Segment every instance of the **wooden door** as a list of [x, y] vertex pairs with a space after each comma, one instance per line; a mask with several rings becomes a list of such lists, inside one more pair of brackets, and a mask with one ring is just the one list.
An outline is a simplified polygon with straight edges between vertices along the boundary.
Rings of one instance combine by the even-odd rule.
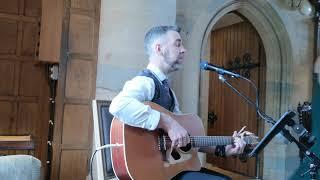
[[[265, 80], [264, 76], [264, 64], [265, 58], [263, 46], [258, 34], [249, 22], [243, 22], [236, 24], [213, 31], [211, 34], [211, 53], [211, 57], [210, 62], [227, 68], [239, 69], [234, 71], [243, 75], [249, 75], [249, 79], [253, 81], [259, 88], [260, 93], [262, 97], [264, 96], [264, 85]], [[229, 88], [226, 84], [224, 84], [218, 79], [218, 75], [214, 73], [210, 73], [210, 81], [209, 90], [210, 94], [208, 111], [210, 116], [208, 124], [208, 135], [232, 135], [234, 130], [240, 130], [242, 126], [247, 126], [247, 130], [258, 134], [258, 119], [254, 108], [246, 103], [244, 99], [243, 99]], [[213, 155], [208, 155], [207, 160], [214, 165], [236, 172], [250, 176], [256, 176], [257, 167], [255, 158], [248, 160], [247, 163], [243, 163], [238, 159], [230, 157], [226, 159], [222, 158], [218, 158]], [[228, 81], [237, 89], [242, 91], [252, 99], [255, 99], [255, 91], [243, 80], [228, 78], [226, 77]], [[240, 68], [243, 64], [250, 65], [251, 69]], [[263, 105], [263, 97], [261, 100]]]
[[49, 103], [49, 92], [46, 69], [44, 64], [39, 64], [37, 57], [40, 27], [41, 5], [41, 0], [10, 0], [12, 1], [0, 0], [0, 15], [0, 125], [0, 135], [31, 135], [35, 145], [35, 150], [31, 151], [19, 150], [1, 151], [0, 154], [30, 154], [40, 159], [44, 165], [46, 161], [47, 145], [47, 134], [49, 117], [48, 113]]

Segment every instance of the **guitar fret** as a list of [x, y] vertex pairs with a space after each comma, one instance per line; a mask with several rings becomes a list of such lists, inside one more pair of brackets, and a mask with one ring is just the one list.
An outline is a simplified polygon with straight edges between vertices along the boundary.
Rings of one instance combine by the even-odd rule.
[[194, 147], [214, 146], [219, 145], [226, 145], [234, 143], [232, 137], [228, 136], [192, 136], [191, 138], [190, 136], [191, 145]]
[[[205, 147], [209, 146], [226, 145], [233, 144], [233, 137], [231, 136], [190, 136], [190, 142], [192, 147]], [[170, 143], [171, 143], [171, 141], [169, 137], [167, 136], [162, 137], [164, 138], [163, 140], [165, 144]], [[250, 144], [252, 140], [251, 141], [250, 137], [244, 137], [244, 141], [248, 144]]]
[[[233, 144], [233, 137], [231, 136], [191, 136], [190, 138], [190, 142], [192, 147], [204, 147], [209, 146], [226, 145]], [[250, 138], [251, 137], [244, 137], [244, 139], [243, 139], [247, 144], [251, 144], [252, 141], [255, 141]]]

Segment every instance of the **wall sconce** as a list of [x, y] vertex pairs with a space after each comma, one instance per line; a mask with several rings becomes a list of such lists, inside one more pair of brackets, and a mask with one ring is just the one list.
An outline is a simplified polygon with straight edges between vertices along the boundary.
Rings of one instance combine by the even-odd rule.
[[293, 9], [299, 9], [299, 11], [301, 14], [309, 16], [313, 14], [314, 9], [312, 5], [309, 1], [310, 0], [287, 0], [287, 4]]

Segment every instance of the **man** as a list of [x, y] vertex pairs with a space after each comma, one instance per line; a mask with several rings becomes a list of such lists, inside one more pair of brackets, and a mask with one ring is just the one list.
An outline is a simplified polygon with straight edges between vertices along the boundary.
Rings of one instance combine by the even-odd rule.
[[[180, 113], [178, 101], [173, 91], [167, 86], [167, 78], [170, 73], [178, 70], [183, 62], [186, 50], [183, 46], [179, 28], [174, 26], [158, 26], [150, 29], [145, 36], [144, 44], [145, 50], [149, 58], [149, 63], [146, 69], [142, 71], [139, 75], [135, 77], [131, 80], [126, 82], [122, 90], [113, 100], [110, 106], [110, 113], [127, 124], [133, 126], [150, 130], [154, 130], [160, 128], [167, 132], [172, 142], [172, 146], [173, 148], [186, 146], [190, 141], [188, 133], [176, 120], [165, 114], [157, 111], [144, 104], [145, 101], [151, 101], [160, 105], [161, 106], [174, 113]], [[202, 148], [198, 150], [207, 153], [214, 153], [219, 156], [230, 156], [242, 153], [246, 143], [239, 137], [243, 136], [242, 129], [240, 133], [234, 132], [235, 140], [234, 145], [223, 146]], [[181, 173], [173, 179], [192, 179], [196, 178], [207, 179], [225, 179], [214, 175], [206, 170], [206, 172], [187, 172]]]

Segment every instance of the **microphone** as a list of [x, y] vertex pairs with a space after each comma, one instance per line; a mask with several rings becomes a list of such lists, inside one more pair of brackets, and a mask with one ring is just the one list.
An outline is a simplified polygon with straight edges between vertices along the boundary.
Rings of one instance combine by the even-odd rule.
[[240, 75], [229, 71], [215, 65], [211, 64], [206, 61], [201, 61], [200, 64], [200, 69], [205, 70], [214, 71], [221, 75], [227, 74], [228, 75], [232, 77], [239, 78], [240, 76]]

